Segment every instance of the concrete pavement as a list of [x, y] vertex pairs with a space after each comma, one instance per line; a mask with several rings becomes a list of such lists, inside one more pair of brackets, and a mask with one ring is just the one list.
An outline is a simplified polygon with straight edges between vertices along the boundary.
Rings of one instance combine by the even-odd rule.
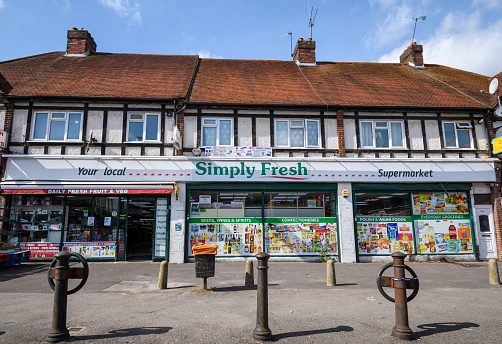
[[[71, 329], [73, 342], [94, 343], [256, 343], [251, 337], [256, 324], [256, 288], [244, 288], [245, 262], [216, 262], [216, 277], [208, 279], [208, 286], [216, 288], [211, 291], [201, 291], [202, 279], [195, 278], [194, 264], [169, 264], [168, 290], [156, 290], [160, 263], [144, 262], [94, 263], [90, 264], [90, 278], [82, 290], [68, 297], [68, 313], [67, 324]], [[326, 263], [280, 262], [269, 261], [269, 325], [276, 343], [395, 343], [399, 341], [389, 335], [395, 323], [394, 305], [383, 298], [377, 290], [375, 280], [383, 263], [336, 264], [337, 287], [326, 286]], [[420, 343], [498, 343], [502, 341], [502, 287], [488, 284], [488, 263], [431, 263], [408, 263], [420, 278], [420, 293], [409, 305], [409, 323]], [[0, 269], [0, 343], [42, 343], [50, 332], [53, 300], [53, 295], [46, 278], [48, 263], [35, 262]], [[255, 281], [257, 263], [255, 259]]]

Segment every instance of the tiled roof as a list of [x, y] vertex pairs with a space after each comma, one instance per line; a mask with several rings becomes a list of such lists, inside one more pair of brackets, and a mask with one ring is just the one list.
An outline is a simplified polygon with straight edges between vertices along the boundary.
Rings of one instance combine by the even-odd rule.
[[[197, 61], [198, 56], [125, 54], [94, 53], [86, 57], [72, 57], [64, 56], [65, 52], [53, 52], [14, 60], [0, 62], [0, 72], [8, 83], [11, 90], [4, 92], [11, 96], [50, 96], [124, 98], [159, 98], [163, 99], [184, 98], [188, 92]], [[3, 90], [7, 86], [0, 83]]]
[[190, 101], [197, 103], [248, 104], [359, 106], [364, 107], [395, 107], [484, 108], [489, 107], [491, 101], [489, 96], [479, 91], [488, 88], [490, 77], [438, 65], [428, 65], [423, 69], [415, 69], [408, 65], [396, 63], [343, 63], [318, 62], [317, 66], [299, 67], [292, 61], [230, 60], [202, 59], [191, 96]]
[[[494, 105], [493, 96], [479, 92], [488, 88], [490, 77], [438, 65], [428, 65], [423, 69], [415, 69], [408, 65], [396, 63], [318, 62], [316, 66], [298, 67], [294, 61], [205, 59], [201, 61], [190, 98], [191, 103], [253, 105], [318, 106], [436, 108], [486, 108]], [[66, 57], [63, 52], [54, 52], [9, 61], [0, 62], [0, 90], [10, 96], [42, 96], [167, 99], [184, 98], [187, 94], [199, 56], [94, 53], [86, 57]]]

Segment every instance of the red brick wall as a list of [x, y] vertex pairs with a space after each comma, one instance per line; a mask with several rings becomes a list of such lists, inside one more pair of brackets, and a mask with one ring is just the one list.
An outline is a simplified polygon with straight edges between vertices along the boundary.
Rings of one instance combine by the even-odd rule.
[[337, 113], [337, 131], [338, 143], [339, 157], [344, 157], [346, 156], [345, 152], [345, 148], [344, 127], [344, 111], [342, 110], [338, 110]]
[[[184, 110], [180, 110], [183, 108], [183, 101], [181, 100], [177, 100], [176, 106], [176, 110], [179, 111], [176, 116], [176, 124], [180, 133], [181, 138], [183, 143], [184, 131]], [[183, 155], [183, 151], [181, 150], [177, 150], [175, 155]]]
[[78, 30], [75, 28], [68, 31], [67, 38], [67, 51], [66, 49], [67, 54], [76, 54], [81, 55], [87, 52], [92, 53], [96, 51], [97, 46], [94, 40], [90, 34], [85, 30]]

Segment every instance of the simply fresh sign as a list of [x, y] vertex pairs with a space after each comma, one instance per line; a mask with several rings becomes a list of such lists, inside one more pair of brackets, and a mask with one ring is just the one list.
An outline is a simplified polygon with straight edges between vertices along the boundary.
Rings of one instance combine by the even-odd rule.
[[195, 174], [199, 176], [210, 177], [214, 179], [218, 177], [225, 179], [232, 179], [247, 180], [259, 178], [285, 179], [292, 180], [307, 180], [309, 176], [308, 168], [302, 162], [292, 163], [264, 162], [252, 162], [228, 163], [207, 161], [202, 161], [195, 164]]

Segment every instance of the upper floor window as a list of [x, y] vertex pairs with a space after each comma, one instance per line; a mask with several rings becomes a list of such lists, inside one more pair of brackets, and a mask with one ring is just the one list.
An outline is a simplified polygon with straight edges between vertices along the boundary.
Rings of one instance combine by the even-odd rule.
[[305, 147], [320, 148], [320, 120], [314, 120], [292, 119], [284, 120], [275, 120], [275, 147]]
[[466, 149], [472, 148], [472, 138], [471, 131], [472, 125], [468, 122], [443, 122], [443, 132], [444, 142], [445, 148], [455, 148]]
[[34, 123], [31, 135], [32, 140], [68, 141], [77, 141], [82, 139], [82, 113], [74, 112], [61, 112], [35, 112], [34, 119]]
[[404, 140], [403, 123], [399, 121], [360, 121], [360, 128], [361, 148], [405, 148]]
[[127, 130], [128, 134], [127, 141], [142, 141], [140, 142], [149, 141], [159, 141], [160, 129], [160, 116], [157, 114], [145, 114], [129, 113], [128, 116], [128, 128]]
[[233, 146], [233, 119], [217, 118], [202, 118], [202, 136], [201, 140], [202, 146]]

